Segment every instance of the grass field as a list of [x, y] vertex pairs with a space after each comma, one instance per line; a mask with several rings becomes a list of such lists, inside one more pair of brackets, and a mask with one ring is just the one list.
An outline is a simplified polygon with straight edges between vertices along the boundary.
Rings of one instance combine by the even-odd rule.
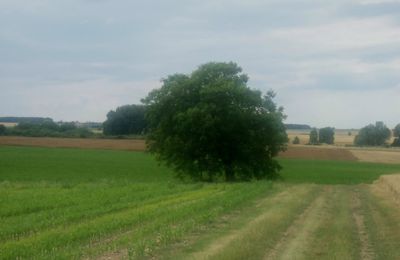
[[149, 154], [141, 152], [0, 146], [0, 259], [79, 259], [83, 258], [118, 259], [123, 258], [218, 259], [294, 259], [320, 258], [325, 259], [395, 259], [400, 253], [400, 225], [396, 222], [400, 215], [400, 209], [385, 188], [377, 190], [371, 183], [384, 174], [400, 173], [400, 165], [365, 163], [352, 161], [306, 160], [283, 158], [279, 160], [284, 168], [282, 172], [283, 179], [274, 183], [267, 181], [227, 184], [222, 183], [214, 184], [183, 182], [174, 178], [174, 173], [156, 162]]

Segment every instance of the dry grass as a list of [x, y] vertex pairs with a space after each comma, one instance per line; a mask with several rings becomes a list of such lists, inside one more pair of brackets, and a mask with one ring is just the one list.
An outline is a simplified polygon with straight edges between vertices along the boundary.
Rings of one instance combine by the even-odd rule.
[[[354, 137], [357, 135], [358, 131], [354, 130], [335, 130], [335, 145], [339, 146], [352, 145], [354, 141]], [[309, 136], [310, 130], [287, 130], [287, 133], [291, 143], [295, 137], [296, 136], [298, 136], [300, 140], [300, 144], [307, 144], [309, 141]], [[351, 132], [351, 135], [348, 135], [349, 132]]]
[[3, 125], [7, 127], [13, 127], [17, 125], [18, 123], [3, 122], [0, 122], [0, 125]]
[[400, 164], [400, 150], [378, 150], [356, 149], [351, 149], [350, 151], [354, 156], [358, 158], [359, 161], [369, 162], [382, 163], [387, 163]]
[[287, 151], [280, 154], [280, 157], [285, 158], [307, 159], [318, 160], [339, 160], [352, 161], [356, 161], [359, 159], [352, 154], [349, 150], [341, 148], [329, 147], [321, 146], [289, 146]]
[[385, 191], [393, 196], [393, 197], [399, 204], [400, 200], [400, 174], [395, 174], [391, 175], [384, 175], [379, 178], [374, 184], [372, 188], [376, 190]]
[[146, 150], [146, 145], [144, 140], [140, 140], [126, 139], [122, 140], [108, 139], [93, 139], [71, 138], [46, 138], [38, 137], [40, 138], [32, 137], [11, 137], [8, 136], [4, 137], [0, 137], [0, 145], [32, 146], [45, 147], [52, 147], [75, 148], [98, 149], [125, 150], [142, 151]]

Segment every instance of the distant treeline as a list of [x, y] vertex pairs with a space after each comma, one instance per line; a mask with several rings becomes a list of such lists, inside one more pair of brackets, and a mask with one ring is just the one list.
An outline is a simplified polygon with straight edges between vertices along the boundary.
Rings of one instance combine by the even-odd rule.
[[291, 130], [311, 130], [311, 126], [304, 124], [285, 124], [286, 129]]
[[0, 122], [9, 123], [39, 123], [50, 122], [54, 121], [50, 118], [38, 117], [0, 117]]
[[0, 135], [20, 136], [39, 137], [71, 137], [82, 138], [91, 137], [95, 134], [86, 127], [78, 127], [74, 122], [60, 123], [55, 123], [52, 119], [48, 119], [41, 121], [20, 122], [14, 127], [8, 128], [0, 124]]

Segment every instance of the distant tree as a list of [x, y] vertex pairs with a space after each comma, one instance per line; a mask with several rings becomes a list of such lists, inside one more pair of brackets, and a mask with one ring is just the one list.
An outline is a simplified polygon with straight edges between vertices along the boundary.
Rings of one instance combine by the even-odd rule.
[[127, 105], [116, 108], [116, 111], [110, 111], [107, 115], [107, 120], [103, 124], [103, 131], [105, 135], [122, 135], [137, 134], [141, 134], [145, 131], [146, 125], [145, 115], [146, 107], [143, 105]]
[[310, 145], [314, 145], [318, 144], [318, 130], [315, 128], [314, 128], [310, 131], [309, 138], [309, 143]]
[[294, 138], [292, 143], [295, 144], [300, 144], [300, 140], [298, 136], [294, 136], [296, 137]]
[[351, 136], [352, 134], [352, 132], [350, 131], [348, 131], [348, 136]]
[[75, 123], [71, 122], [66, 122], [64, 123], [60, 123], [59, 128], [59, 129], [61, 132], [65, 132], [77, 129], [77, 125], [76, 127]]
[[0, 135], [5, 135], [7, 130], [7, 129], [4, 125], [0, 124]]
[[400, 124], [397, 124], [394, 129], [393, 132], [393, 136], [396, 137], [400, 137]]
[[273, 100], [275, 94], [270, 91], [264, 97], [260, 91], [253, 90], [247, 86], [248, 78], [235, 63], [208, 63], [201, 66], [189, 75], [179, 74], [172, 75], [163, 80], [161, 88], [152, 91], [143, 102], [148, 105], [147, 116], [149, 127], [149, 132], [147, 141], [150, 151], [156, 155], [158, 159], [173, 167], [181, 176], [189, 176], [194, 179], [211, 180], [222, 178], [228, 181], [241, 180], [246, 180], [276, 177], [281, 167], [274, 157], [286, 147], [287, 137], [283, 121], [284, 117], [283, 108], [277, 106]]
[[285, 128], [289, 130], [308, 130], [312, 128], [308, 125], [304, 124], [285, 124]]
[[391, 134], [391, 133], [390, 129], [386, 127], [383, 122], [376, 122], [376, 125], [370, 124], [366, 126], [361, 129], [360, 130], [354, 141], [355, 145], [364, 146], [362, 145], [373, 146], [377, 146], [384, 145], [386, 141], [390, 138]]
[[321, 128], [319, 131], [319, 143], [333, 144], [334, 143], [334, 139], [335, 129], [331, 127], [324, 127], [326, 128]]
[[393, 146], [400, 147], [400, 124], [397, 124], [394, 129], [393, 132], [394, 137], [396, 137], [393, 142], [392, 145]]

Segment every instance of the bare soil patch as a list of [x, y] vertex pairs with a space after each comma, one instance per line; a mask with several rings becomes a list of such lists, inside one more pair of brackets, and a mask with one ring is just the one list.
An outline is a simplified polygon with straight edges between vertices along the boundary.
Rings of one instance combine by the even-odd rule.
[[32, 146], [45, 147], [75, 148], [98, 149], [125, 150], [140, 151], [146, 150], [146, 145], [144, 140], [122, 139], [124, 140], [106, 139], [97, 139], [63, 138], [54, 138], [32, 137], [17, 137], [5, 136], [0, 138], [0, 145]]
[[339, 160], [352, 161], [356, 161], [359, 159], [352, 153], [348, 149], [338, 148], [325, 148], [321, 147], [303, 146], [289, 146], [287, 151], [281, 153], [278, 157], [285, 158], [310, 159], [315, 160]]
[[358, 158], [359, 161], [370, 162], [383, 163], [387, 163], [400, 164], [400, 150], [393, 150], [387, 151], [375, 150], [353, 149], [349, 151], [354, 155], [354, 156]]

